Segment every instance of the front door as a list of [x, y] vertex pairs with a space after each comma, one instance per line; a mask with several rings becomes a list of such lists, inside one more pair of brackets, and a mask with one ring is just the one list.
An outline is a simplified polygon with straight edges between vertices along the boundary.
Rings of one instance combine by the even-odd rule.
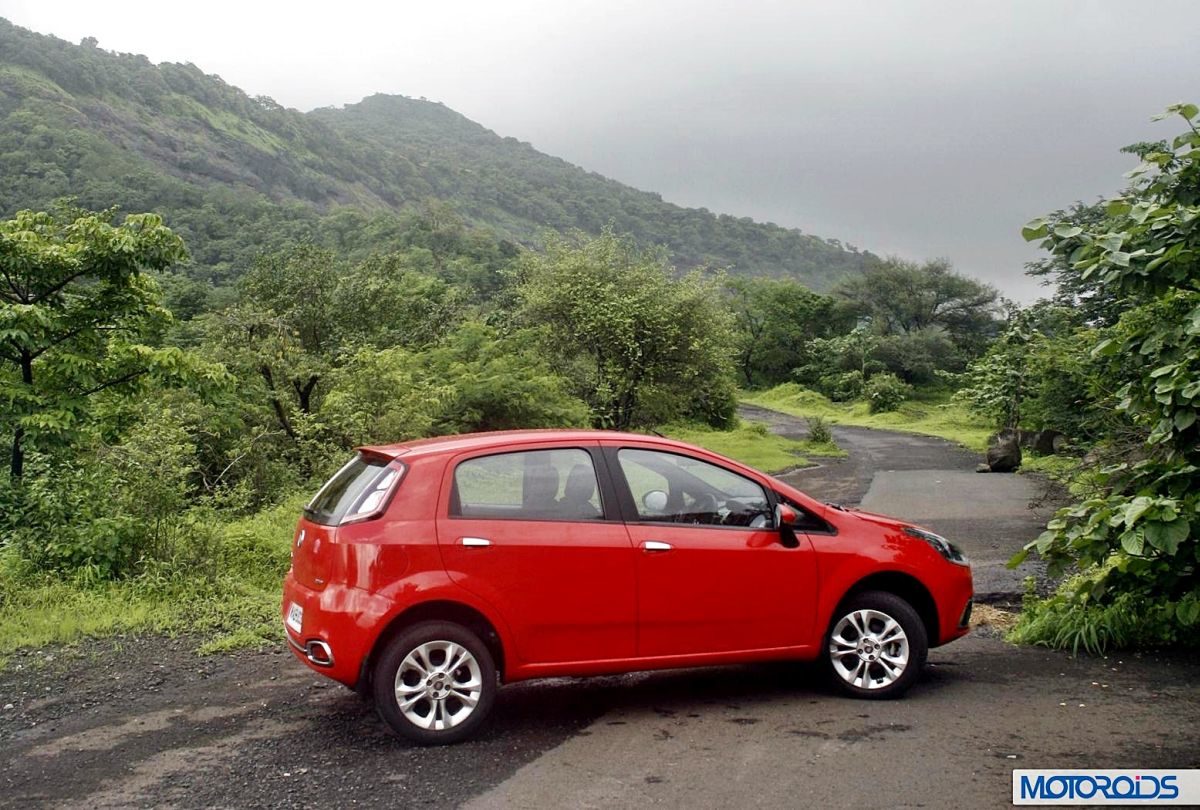
[[621, 447], [614, 454], [634, 513], [627, 527], [637, 552], [638, 588], [638, 655], [652, 657], [800, 647], [809, 641], [816, 595], [815, 554], [804, 536], [798, 548], [785, 548], [774, 525], [773, 511], [763, 485], [745, 475], [692, 456], [648, 448]]

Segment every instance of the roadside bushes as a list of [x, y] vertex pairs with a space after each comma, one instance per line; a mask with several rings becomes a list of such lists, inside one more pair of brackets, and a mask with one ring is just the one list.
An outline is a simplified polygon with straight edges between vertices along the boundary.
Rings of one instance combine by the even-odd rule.
[[895, 411], [912, 394], [912, 387], [904, 383], [892, 373], [881, 373], [873, 376], [866, 382], [863, 392], [871, 413], [877, 413]]
[[1102, 575], [1094, 572], [1069, 578], [1049, 598], [1039, 598], [1033, 590], [1032, 580], [1016, 625], [1007, 636], [1010, 641], [1093, 654], [1101, 654], [1110, 649], [1172, 645], [1200, 650], [1200, 636], [1183, 629], [1177, 621], [1173, 606], [1160, 602], [1148, 601], [1141, 595], [1125, 592], [1108, 599], [1103, 598]]
[[[1009, 563], [1015, 565], [1033, 551], [1046, 561], [1051, 576], [1070, 571], [1083, 573], [1079, 586], [1063, 589], [1044, 605], [1031, 605], [1028, 627], [1041, 627], [1035, 638], [1057, 646], [1094, 620], [1103, 624], [1107, 634], [1088, 631], [1092, 649], [1126, 645], [1148, 646], [1174, 639], [1196, 640], [1200, 616], [1200, 395], [1200, 234], [1196, 226], [1200, 193], [1200, 105], [1176, 103], [1159, 118], [1178, 115], [1187, 127], [1174, 139], [1128, 147], [1143, 162], [1129, 173], [1130, 185], [1118, 196], [1102, 203], [1102, 215], [1081, 217], [1074, 211], [1030, 222], [1022, 232], [1027, 240], [1040, 240], [1061, 265], [1060, 278], [1079, 283], [1072, 297], [1117, 302], [1117, 319], [1088, 353], [1099, 360], [1096, 389], [1110, 391], [1120, 423], [1103, 431], [1100, 444], [1125, 450], [1118, 462], [1092, 472], [1095, 487], [1076, 503], [1058, 511], [1043, 533]], [[1136, 633], [1121, 634], [1124, 607], [1150, 622], [1159, 617], [1168, 625], [1162, 632], [1138, 624]]]

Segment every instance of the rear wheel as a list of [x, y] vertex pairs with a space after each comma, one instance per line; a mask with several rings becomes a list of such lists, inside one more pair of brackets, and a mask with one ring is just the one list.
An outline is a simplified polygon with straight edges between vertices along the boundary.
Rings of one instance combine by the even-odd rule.
[[836, 612], [826, 636], [824, 661], [833, 681], [843, 691], [858, 698], [883, 699], [898, 697], [910, 688], [924, 666], [928, 645], [925, 626], [913, 607], [902, 598], [887, 592], [871, 591], [859, 594], [846, 601]]
[[458, 624], [434, 621], [414, 625], [393, 639], [380, 657], [374, 671], [373, 690], [377, 710], [382, 718], [397, 734], [423, 745], [452, 744], [463, 740], [474, 734], [488, 717], [497, 689], [495, 665], [487, 646], [472, 632]]

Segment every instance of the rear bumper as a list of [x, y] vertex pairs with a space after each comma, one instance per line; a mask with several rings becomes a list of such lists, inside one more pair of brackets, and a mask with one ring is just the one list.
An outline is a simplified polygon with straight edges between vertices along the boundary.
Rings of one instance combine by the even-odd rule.
[[[297, 659], [315, 671], [353, 688], [357, 685], [362, 667], [376, 636], [381, 613], [386, 614], [386, 607], [380, 598], [361, 590], [330, 584], [319, 590], [308, 588], [297, 581], [290, 571], [284, 580], [281, 618], [290, 649]], [[299, 632], [287, 624], [288, 609], [294, 603], [304, 610]]]

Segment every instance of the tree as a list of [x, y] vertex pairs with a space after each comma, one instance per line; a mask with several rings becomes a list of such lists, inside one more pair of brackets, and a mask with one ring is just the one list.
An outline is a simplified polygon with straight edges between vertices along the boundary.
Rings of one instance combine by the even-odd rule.
[[[1097, 285], [1094, 278], [1083, 276], [1082, 270], [1075, 266], [1070, 254], [1052, 252], [1045, 257], [1026, 265], [1026, 274], [1043, 279], [1043, 283], [1054, 287], [1052, 300], [1065, 311], [1074, 312], [1074, 323], [1101, 326], [1112, 326], [1129, 305], [1110, 287]], [[1104, 204], [1076, 204], [1067, 209], [1054, 212], [1044, 218], [1049, 232], [1061, 227], [1067, 232], [1074, 227], [1090, 229], [1100, 227], [1106, 216]]]
[[838, 307], [834, 299], [815, 293], [798, 283], [784, 280], [735, 278], [727, 283], [737, 334], [737, 359], [739, 371], [746, 385], [763, 384], [777, 384], [788, 380], [793, 370], [810, 358], [812, 341], [834, 335], [849, 328], [853, 319]]
[[[1097, 491], [1085, 500], [1058, 513], [1041, 536], [1019, 556], [1035, 550], [1049, 562], [1052, 573], [1077, 564], [1088, 576], [1068, 597], [1071, 610], [1135, 603], [1138, 617], [1158, 624], [1157, 642], [1196, 637], [1192, 628], [1200, 619], [1200, 453], [1200, 228], [1200, 110], [1193, 104], [1176, 104], [1167, 111], [1184, 119], [1188, 129], [1160, 149], [1143, 151], [1141, 165], [1131, 173], [1133, 184], [1125, 193], [1104, 203], [1105, 216], [1099, 223], [1035, 220], [1023, 230], [1025, 237], [1068, 259], [1080, 280], [1096, 286], [1106, 295], [1136, 303], [1121, 314], [1110, 335], [1095, 346], [1093, 355], [1121, 359], [1114, 369], [1119, 411], [1143, 431], [1144, 444], [1115, 464], [1095, 472]], [[1082, 642], [1091, 647], [1104, 646], [1093, 630]]]
[[578, 395], [590, 404], [595, 425], [620, 429], [682, 418], [700, 418], [717, 425], [731, 420], [734, 408], [732, 374], [733, 335], [730, 314], [721, 304], [717, 283], [695, 273], [676, 279], [662, 250], [640, 250], [633, 242], [608, 230], [595, 239], [576, 233], [572, 239], [549, 236], [543, 253], [526, 255], [518, 268], [517, 287], [521, 317], [529, 324], [542, 329], [547, 350], [574, 384]]
[[331, 252], [307, 243], [261, 257], [240, 283], [243, 301], [209, 318], [208, 337], [210, 350], [244, 375], [256, 375], [280, 427], [290, 438], [297, 438], [292, 412], [308, 415], [315, 410], [319, 384], [329, 370], [339, 337], [340, 321], [353, 316], [338, 310], [335, 296], [340, 274], [339, 262]]
[[[835, 292], [850, 304], [859, 315], [870, 319], [874, 331], [883, 336], [913, 336], [941, 333], [949, 337], [961, 356], [968, 359], [980, 354], [999, 326], [996, 318], [998, 293], [993, 287], [958, 274], [946, 260], [934, 260], [919, 264], [894, 258], [872, 264], [863, 275], [844, 282]], [[895, 368], [898, 373], [905, 373], [903, 368]]]
[[417, 352], [399, 346], [381, 350], [361, 349], [333, 374], [332, 386], [322, 406], [321, 420], [343, 445], [391, 442], [437, 434], [536, 427], [570, 427], [586, 425], [589, 411], [584, 403], [567, 392], [567, 381], [554, 373], [538, 353], [533, 334], [521, 332], [502, 337], [495, 329], [477, 322], [464, 323], [439, 345]]
[[88, 213], [63, 210], [56, 213], [21, 211], [12, 219], [0, 222], [0, 364], [0, 422], [11, 437], [9, 473], [13, 481], [23, 477], [28, 447], [47, 447], [69, 438], [86, 418], [90, 398], [103, 391], [128, 388], [146, 374], [173, 374], [186, 362], [178, 349], [154, 349], [139, 340], [168, 321], [171, 315], [159, 305], [158, 289], [146, 272], [164, 270], [187, 256], [182, 241], [154, 214], [132, 215], [116, 226], [111, 213]]

